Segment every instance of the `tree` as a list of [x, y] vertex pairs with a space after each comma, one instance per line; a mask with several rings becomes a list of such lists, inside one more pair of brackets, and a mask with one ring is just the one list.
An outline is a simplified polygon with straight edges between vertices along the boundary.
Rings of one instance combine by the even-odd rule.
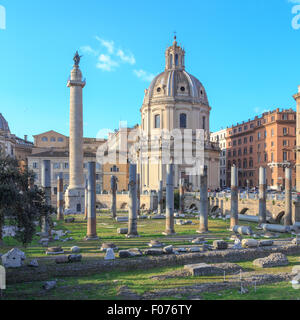
[[16, 239], [25, 245], [29, 244], [32, 240], [36, 230], [35, 221], [39, 221], [40, 226], [42, 224], [42, 220], [45, 216], [47, 222], [52, 225], [50, 214], [55, 212], [54, 208], [46, 204], [44, 191], [33, 185], [30, 181], [34, 181], [34, 172], [27, 169], [21, 171], [18, 165], [18, 161], [10, 157], [6, 157], [2, 154], [0, 154], [0, 243], [3, 241], [2, 228], [6, 220], [11, 225], [16, 226]]

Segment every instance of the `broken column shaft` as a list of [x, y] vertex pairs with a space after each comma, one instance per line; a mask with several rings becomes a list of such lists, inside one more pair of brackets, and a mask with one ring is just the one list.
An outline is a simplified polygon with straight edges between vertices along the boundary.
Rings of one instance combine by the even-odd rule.
[[199, 228], [198, 233], [203, 233], [208, 232], [208, 184], [207, 186], [208, 181], [207, 170], [207, 166], [205, 166], [203, 170], [203, 174], [200, 175], [200, 224]]
[[231, 171], [231, 210], [230, 229], [231, 229], [236, 225], [238, 225], [238, 170], [236, 166], [232, 166]]
[[86, 179], [85, 186], [85, 207], [84, 212], [85, 214], [84, 219], [87, 220], [88, 212], [88, 179]]
[[129, 173], [129, 211], [128, 232], [127, 236], [129, 237], [133, 237], [138, 236], [137, 225], [137, 190], [136, 177], [137, 179], [136, 171], [137, 167], [136, 164], [130, 164]]
[[[51, 164], [50, 160], [43, 160], [42, 167], [41, 184], [45, 194], [46, 205], [51, 206]], [[51, 236], [51, 232], [50, 227], [48, 221], [48, 216], [44, 216], [42, 219], [42, 232], [43, 236]]]
[[185, 199], [183, 198], [185, 198], [184, 191], [184, 179], [180, 179], [179, 186], [179, 213], [182, 214], [184, 213], [184, 208], [185, 210], [184, 203]]
[[266, 223], [266, 168], [262, 167], [260, 167], [259, 170], [259, 222], [260, 224], [265, 223]]
[[159, 185], [158, 196], [158, 213], [160, 216], [163, 212], [163, 181], [160, 181]]
[[164, 233], [166, 235], [170, 235], [175, 233], [174, 224], [174, 179], [173, 175], [174, 173], [174, 166], [173, 164], [169, 164], [167, 165], [166, 190], [166, 229]]
[[285, 207], [284, 224], [285, 226], [289, 226], [292, 225], [292, 195], [291, 191], [292, 181], [292, 172], [291, 168], [285, 168]]
[[141, 193], [140, 180], [140, 174], [137, 174], [137, 215], [139, 216], [141, 215], [140, 204]]
[[88, 240], [98, 240], [96, 228], [96, 163], [94, 162], [89, 162], [88, 165], [88, 202], [87, 223], [87, 235], [85, 239]]
[[112, 200], [111, 209], [112, 217], [115, 218], [117, 217], [116, 204], [116, 200], [117, 184], [117, 180], [116, 176], [111, 176], [111, 194]]
[[63, 210], [64, 204], [64, 190], [63, 181], [63, 177], [62, 173], [60, 173], [57, 178], [57, 220], [59, 220], [59, 221], [64, 219], [64, 214]]

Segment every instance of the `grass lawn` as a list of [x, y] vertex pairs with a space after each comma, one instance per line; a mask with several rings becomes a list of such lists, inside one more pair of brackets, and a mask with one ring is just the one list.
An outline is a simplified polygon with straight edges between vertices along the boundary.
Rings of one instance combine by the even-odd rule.
[[[118, 294], [120, 287], [125, 286], [135, 293], [141, 295], [147, 292], [159, 289], [175, 289], [179, 287], [196, 285], [202, 283], [223, 281], [223, 276], [195, 277], [180, 277], [163, 280], [155, 280], [150, 278], [183, 268], [181, 267], [164, 267], [144, 271], [138, 270], [125, 272], [113, 271], [91, 276], [79, 277], [71, 277], [58, 279], [57, 288], [48, 292], [42, 289], [43, 282], [22, 283], [8, 286], [3, 298], [8, 300], [21, 299], [29, 300], [40, 299], [57, 299], [61, 300], [78, 299], [107, 299], [111, 300], [122, 299]], [[76, 245], [82, 249], [83, 261], [90, 258], [103, 258], [104, 254], [99, 251], [102, 242], [114, 242], [120, 249], [137, 248], [147, 248], [150, 239], [158, 239], [167, 245], [172, 244], [178, 247], [191, 244], [188, 240], [200, 236], [195, 232], [198, 228], [198, 218], [190, 219], [197, 225], [189, 225], [185, 226], [175, 225], [176, 235], [167, 238], [161, 234], [165, 229], [165, 220], [157, 220], [147, 219], [138, 221], [138, 231], [141, 237], [129, 239], [117, 234], [117, 228], [127, 227], [127, 223], [118, 223], [111, 218], [108, 212], [97, 213], [97, 232], [100, 240], [88, 242], [83, 240], [86, 234], [86, 223], [83, 216], [75, 216], [77, 223], [68, 224], [58, 221], [55, 230], [68, 230], [72, 232], [66, 237], [71, 237], [75, 240], [66, 242], [58, 241], [53, 242], [53, 246], [61, 246], [65, 251], [69, 251], [72, 246]], [[250, 287], [250, 293], [245, 295], [238, 294], [236, 289], [222, 292], [201, 294], [201, 298], [206, 299], [274, 299], [278, 298], [293, 299], [300, 299], [300, 291], [294, 290], [290, 283], [278, 283], [280, 284], [260, 286], [255, 294]], [[2, 254], [14, 247], [18, 247], [26, 253], [28, 259], [37, 258], [40, 264], [54, 262], [45, 255], [46, 248], [41, 247], [38, 243], [40, 237], [35, 237], [32, 243], [26, 249], [12, 238], [5, 238], [4, 244], [0, 249]], [[229, 221], [209, 219], [209, 226], [210, 234], [204, 235], [210, 244], [215, 239], [227, 239], [232, 233], [228, 231]], [[238, 264], [246, 271], [251, 271], [267, 273], [290, 272], [293, 266], [298, 264], [299, 257], [289, 256], [290, 265], [286, 267], [260, 270], [252, 266], [252, 261], [242, 262]], [[243, 225], [250, 225], [255, 232], [256, 224], [243, 222]], [[281, 235], [282, 239], [288, 235]], [[175, 295], [172, 299], [179, 299]], [[183, 296], [180, 298], [188, 298]]]

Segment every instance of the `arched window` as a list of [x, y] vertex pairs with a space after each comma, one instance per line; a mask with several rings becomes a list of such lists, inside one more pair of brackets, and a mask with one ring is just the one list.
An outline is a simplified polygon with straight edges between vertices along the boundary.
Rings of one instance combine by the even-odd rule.
[[205, 130], [206, 130], [206, 118], [204, 115], [202, 118], [202, 129]]
[[170, 54], [170, 62], [169, 63], [171, 69], [173, 65], [173, 56], [174, 55]]
[[186, 114], [182, 113], [181, 115], [180, 113], [180, 128], [187, 128], [187, 118]]
[[155, 115], [154, 120], [154, 128], [160, 128], [160, 115]]
[[175, 64], [177, 67], [179, 63], [178, 58], [178, 54], [176, 54], [175, 57]]

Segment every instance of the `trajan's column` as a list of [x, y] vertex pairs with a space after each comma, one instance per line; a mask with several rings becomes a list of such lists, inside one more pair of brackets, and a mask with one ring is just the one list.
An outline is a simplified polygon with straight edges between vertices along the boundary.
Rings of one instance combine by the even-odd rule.
[[82, 79], [82, 74], [79, 68], [80, 57], [77, 51], [74, 57], [74, 65], [72, 70], [70, 79], [67, 85], [70, 89], [70, 128], [69, 151], [69, 186], [66, 192], [65, 196], [66, 210], [68, 210], [72, 213], [83, 213], [84, 211], [85, 190], [84, 186], [83, 163], [83, 113], [82, 92], [86, 83]]

